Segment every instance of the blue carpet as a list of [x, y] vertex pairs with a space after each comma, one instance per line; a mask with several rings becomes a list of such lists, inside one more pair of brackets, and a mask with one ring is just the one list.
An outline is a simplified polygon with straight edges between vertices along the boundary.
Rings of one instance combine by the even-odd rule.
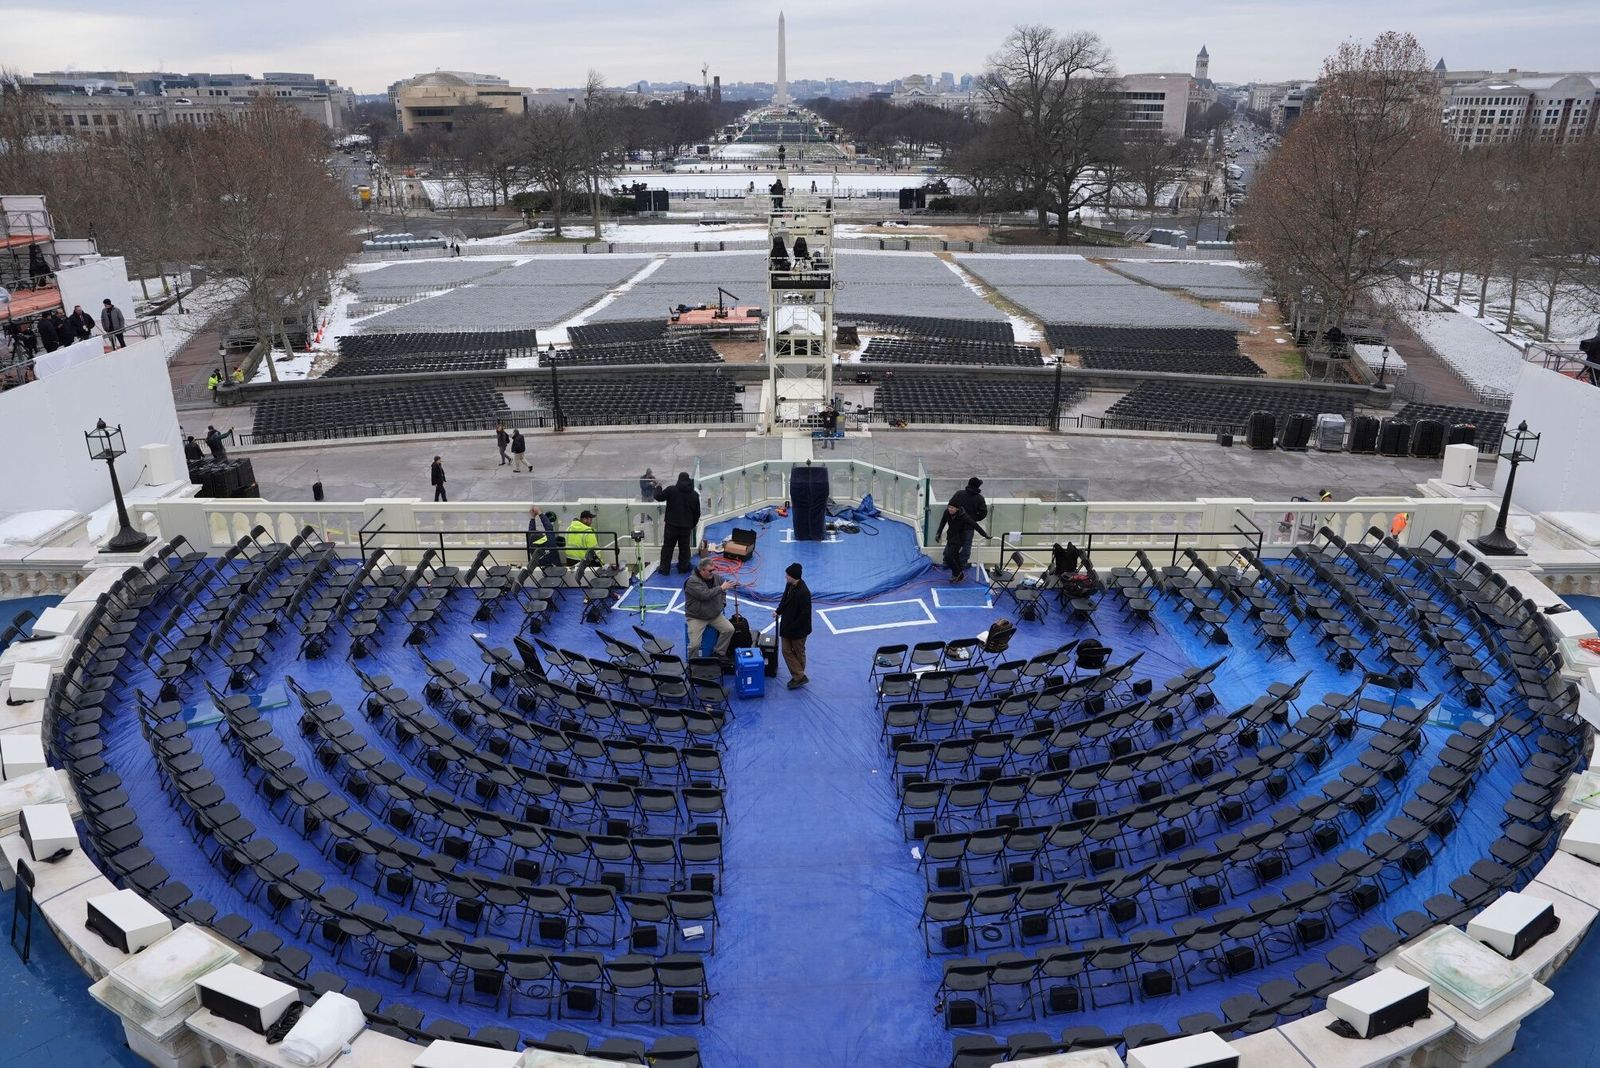
[[[1543, 1068], [1555, 1064], [1578, 1066], [1600, 1065], [1600, 1038], [1593, 1026], [1593, 1001], [1600, 984], [1600, 942], [1591, 932], [1549, 984], [1555, 993], [1553, 999], [1524, 1023], [1518, 1034], [1516, 1048], [1499, 1064], [1512, 1068]], [[1600, 628], [1600, 597], [1564, 596], [1564, 600]]]
[[[820, 617], [810, 644], [812, 686], [794, 692], [769, 679], [766, 696], [737, 702], [724, 753], [729, 819], [718, 950], [707, 962], [713, 991], [707, 1027], [690, 1029], [708, 1062], [721, 1068], [745, 1065], [888, 1064], [937, 1068], [949, 1062], [950, 1036], [933, 1010], [943, 960], [926, 958], [918, 931], [924, 884], [896, 818], [897, 797], [866, 675], [877, 645], [971, 636], [1002, 612], [984, 604], [975, 585], [952, 587], [917, 551], [911, 530], [885, 520], [875, 535], [850, 535], [842, 545], [785, 543], [772, 527], [741, 574], [756, 592], [771, 596], [789, 559], [804, 559]], [[1206, 643], [1165, 604], [1155, 627], [1132, 632], [1110, 596], [1097, 616], [1100, 638], [1122, 658], [1143, 651], [1137, 674], [1160, 683], [1186, 668], [1230, 654], [1213, 687], [1226, 711], [1260, 697], [1269, 682], [1309, 674], [1306, 697], [1352, 688], [1358, 679], [1326, 662], [1305, 628], [1293, 640], [1294, 661], [1266, 662], [1241, 622], [1229, 628], [1241, 646], [1229, 649]], [[1129, 1024], [1215, 1010], [1222, 999], [1282, 974], [1446, 888], [1491, 842], [1516, 761], [1504, 760], [1480, 782], [1467, 816], [1436, 863], [1363, 922], [1348, 926], [1315, 952], [1182, 997], [1044, 1021], [1057, 1028], [1090, 1021], [1114, 1033]], [[151, 756], [131, 714], [112, 716], [105, 758], [122, 774], [157, 860], [224, 912], [235, 911], [271, 929], [263, 908], [234, 889], [204, 860], [154, 781]], [[318, 851], [282, 825], [245, 783], [239, 761], [224, 751], [213, 728], [195, 726], [194, 740], [231, 801], [285, 852], [313, 871], [331, 871]], [[263, 677], [292, 674], [309, 689], [331, 689], [367, 742], [403, 760], [356, 710], [360, 699], [340, 641], [323, 660], [298, 663], [285, 639]], [[475, 624], [460, 603], [424, 653], [478, 673], [474, 631], [508, 645], [516, 616]], [[421, 698], [425, 675], [418, 651], [401, 645], [402, 627], [391, 626], [383, 648], [360, 663]], [[505, 1020], [493, 1012], [400, 991], [383, 980], [359, 977], [360, 984], [473, 1027]], [[645, 626], [665, 638], [682, 641], [677, 583], [659, 578], [646, 593]], [[1058, 612], [1041, 622], [1023, 621], [1010, 653], [1023, 658], [1083, 635]], [[554, 644], [598, 655], [602, 647], [570, 596], [542, 637]], [[1429, 727], [1427, 752], [1417, 758], [1397, 797], [1367, 825], [1380, 827], [1422, 778], [1447, 731]], [[265, 714], [302, 767], [312, 768], [310, 749], [294, 727], [299, 710], [285, 707]], [[530, 1034], [557, 1026], [650, 1039], [660, 1028], [515, 1020]], [[602, 627], [623, 638], [640, 619], [636, 598], [613, 611]], [[1313, 792], [1359, 751], [1358, 737], [1300, 792]], [[309, 946], [316, 967], [339, 971], [327, 952]], [[1029, 1022], [993, 1028], [999, 1034], [1040, 1028]], [[1430, 696], [1441, 691], [1442, 678], [1425, 674]], [[1305, 876], [1295, 871], [1258, 892]], [[1470, 714], [1447, 701], [1451, 715]]]
[[[86, 992], [90, 981], [56, 940], [40, 916], [36, 915], [31, 960], [26, 966], [10, 948], [0, 947], [0, 990], [5, 990], [6, 1018], [0, 1030], [0, 1068], [35, 1068], [45, 1062], [95, 1068], [144, 1066], [145, 1062], [124, 1046], [120, 1020], [93, 1001]], [[12, 905], [11, 894], [0, 895], [0, 911], [9, 916]]]

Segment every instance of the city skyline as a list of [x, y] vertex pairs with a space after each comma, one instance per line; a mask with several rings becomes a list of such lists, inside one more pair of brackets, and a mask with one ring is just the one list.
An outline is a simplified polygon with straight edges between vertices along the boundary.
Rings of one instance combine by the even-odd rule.
[[[697, 4], [695, 20], [633, 0], [611, 5], [599, 34], [584, 13], [559, 10], [528, 19], [526, 6], [485, 0], [471, 24], [432, 25], [437, 6], [396, 0], [378, 25], [356, 7], [283, 0], [269, 7], [226, 8], [180, 0], [137, 15], [111, 0], [79, 0], [59, 6], [0, 5], [10, 47], [0, 52], [0, 65], [24, 74], [49, 69], [198, 71], [256, 73], [266, 70], [315, 71], [363, 94], [378, 93], [398, 79], [437, 69], [472, 69], [536, 87], [579, 85], [593, 68], [615, 86], [647, 81], [698, 83], [702, 61], [726, 83], [773, 81], [779, 3], [744, 6], [721, 0]], [[1202, 43], [1212, 51], [1211, 77], [1222, 82], [1274, 81], [1315, 75], [1323, 58], [1348, 36], [1366, 40], [1388, 29], [1412, 32], [1428, 52], [1454, 69], [1583, 69], [1594, 64], [1585, 27], [1600, 31], [1600, 8], [1567, 0], [1548, 0], [1511, 9], [1485, 2], [1454, 4], [1429, 0], [1400, 12], [1371, 0], [1293, 5], [1282, 0], [1225, 0], [1204, 10], [1159, 0], [1134, 12], [1099, 11], [1091, 21], [1062, 22], [1034, 4], [997, 0], [976, 19], [970, 5], [930, 0], [912, 21], [888, 4], [824, 2], [788, 12], [788, 79], [888, 82], [911, 73], [978, 72], [1015, 23], [1043, 21], [1062, 31], [1091, 30], [1103, 37], [1122, 72], [1188, 71]], [[718, 32], [693, 39], [684, 28], [710, 22]]]

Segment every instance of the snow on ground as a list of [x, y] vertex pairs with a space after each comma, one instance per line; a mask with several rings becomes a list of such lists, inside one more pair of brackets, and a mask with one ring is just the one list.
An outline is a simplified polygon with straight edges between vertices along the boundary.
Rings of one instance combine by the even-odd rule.
[[[1600, 300], [1576, 284], [1560, 288], [1552, 309], [1550, 335], [1554, 342], [1573, 342], [1593, 335], [1596, 320], [1600, 315]], [[1509, 335], [1523, 344], [1542, 338], [1545, 308], [1549, 293], [1524, 278], [1519, 285], [1516, 314]], [[1477, 318], [1480, 277], [1468, 275], [1460, 287], [1461, 299], [1456, 301], [1457, 286], [1451, 276], [1447, 278], [1432, 303], [1455, 308], [1460, 313]], [[1506, 322], [1510, 298], [1510, 281], [1506, 278], [1490, 278], [1484, 317], [1478, 321], [1486, 328], [1507, 335]]]
[[[274, 348], [269, 357], [277, 371], [277, 376], [280, 381], [301, 380], [309, 377], [316, 352], [296, 353], [289, 354], [280, 348]], [[272, 379], [266, 360], [262, 360], [258, 365], [250, 381], [254, 383], [268, 382]]]
[[[1419, 311], [1423, 290], [1417, 285], [1396, 279], [1373, 293], [1375, 301], [1386, 306], [1409, 326], [1444, 363], [1484, 400], [1497, 400], [1510, 397], [1515, 389], [1527, 339], [1516, 334], [1505, 335], [1503, 321], [1475, 317], [1476, 305], [1466, 311]], [[1431, 301], [1429, 307], [1438, 307], [1440, 302]]]
[[182, 302], [184, 310], [180, 313], [176, 304], [159, 316], [162, 343], [168, 359], [186, 344], [191, 337], [235, 303], [231, 286], [221, 282], [209, 282], [185, 295]]
[[0, 519], [0, 545], [14, 545], [38, 542], [78, 517], [78, 513], [68, 510], [40, 510], [12, 514]]
[[[575, 316], [559, 324], [552, 330], [543, 332], [542, 340], [566, 344], [567, 338], [566, 332], [569, 328], [583, 325], [595, 314], [618, 299], [658, 270], [667, 262], [667, 257], [661, 256], [648, 262], [634, 274], [609, 292], [597, 302], [583, 309]], [[554, 335], [559, 332], [559, 339]]]
[[[656, 173], [626, 172], [611, 181], [610, 190], [643, 182], [649, 188], [728, 199], [739, 199], [752, 193], [764, 194], [774, 178], [772, 170], [752, 171], [731, 167], [726, 170]], [[910, 173], [837, 173], [825, 170], [796, 171], [791, 173], [794, 186], [808, 193], [814, 180], [819, 194], [854, 196], [892, 193], [902, 188], [922, 186], [930, 176]], [[420, 182], [433, 207], [468, 207], [468, 200], [460, 180], [428, 178]], [[474, 186], [473, 206], [487, 206], [491, 200], [487, 187]], [[966, 192], [965, 185], [957, 179], [947, 179], [952, 193]]]
[[[691, 243], [697, 241], [713, 241], [732, 240], [757, 244], [765, 242], [768, 227], [758, 224], [708, 224], [667, 222], [663, 223], [623, 223], [602, 225], [603, 241], [623, 243]], [[541, 241], [553, 237], [552, 230], [539, 229], [524, 232], [513, 236], [524, 242]], [[592, 227], [585, 225], [580, 228], [574, 227], [564, 228], [564, 237], [592, 238]]]

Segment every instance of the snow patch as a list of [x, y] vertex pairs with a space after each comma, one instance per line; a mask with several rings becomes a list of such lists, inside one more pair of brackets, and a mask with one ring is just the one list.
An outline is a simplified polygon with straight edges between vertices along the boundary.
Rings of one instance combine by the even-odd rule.
[[68, 510], [39, 510], [14, 514], [0, 519], [0, 545], [13, 545], [41, 543], [48, 537], [79, 518], [79, 513]]

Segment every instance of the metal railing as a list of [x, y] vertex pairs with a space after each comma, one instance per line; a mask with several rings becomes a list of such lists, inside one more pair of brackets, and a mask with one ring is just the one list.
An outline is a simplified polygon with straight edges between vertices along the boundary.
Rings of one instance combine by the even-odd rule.
[[[563, 563], [577, 565], [580, 561], [569, 558], [565, 540], [569, 530], [487, 529], [459, 530], [394, 530], [381, 523], [374, 527], [365, 525], [357, 532], [359, 548], [363, 558], [376, 551], [412, 564], [429, 550], [435, 551], [441, 566], [451, 566], [451, 553], [455, 555], [457, 565], [462, 565], [482, 551], [516, 554], [527, 553], [531, 564], [548, 553], [558, 553]], [[602, 566], [620, 567], [623, 562], [622, 536], [614, 532], [596, 530], [591, 532], [597, 543], [586, 550], [586, 554], [592, 552]]]
[[[38, 377], [39, 364], [46, 363], [63, 349], [48, 353], [41, 352], [29, 357], [17, 358], [14, 349], [9, 360], [4, 349], [0, 347], [0, 390], [8, 390], [35, 381]], [[130, 323], [122, 330], [117, 332], [127, 345], [159, 336], [161, 331], [159, 318], [148, 318]], [[106, 342], [105, 335], [97, 334], [76, 344], [82, 344], [95, 341]], [[113, 355], [121, 349], [103, 348], [102, 356]], [[90, 353], [89, 359], [101, 358]]]
[[1575, 344], [1559, 345], [1545, 343], [1534, 343], [1524, 351], [1524, 362], [1533, 363], [1571, 378], [1583, 380], [1595, 385], [1600, 385], [1600, 363], [1589, 359]]
[[[1087, 530], [1065, 539], [1083, 552], [1087, 562], [1095, 562], [1097, 553], [1120, 562], [1132, 558], [1139, 552], [1164, 554], [1171, 565], [1178, 565], [1181, 552], [1187, 549], [1211, 558], [1210, 562], [1232, 558], [1245, 548], [1260, 556], [1265, 540], [1264, 533], [1244, 512], [1235, 510], [1245, 525], [1236, 524], [1228, 530], [1173, 531], [1169, 533], [1150, 533], [1131, 538], [1124, 532]], [[1055, 545], [1064, 543], [1061, 532], [1019, 531], [1003, 533], [1000, 539], [998, 562], [1001, 566], [1014, 561], [1014, 556], [1024, 562], [1033, 561], [1043, 552], [1048, 564]]]

